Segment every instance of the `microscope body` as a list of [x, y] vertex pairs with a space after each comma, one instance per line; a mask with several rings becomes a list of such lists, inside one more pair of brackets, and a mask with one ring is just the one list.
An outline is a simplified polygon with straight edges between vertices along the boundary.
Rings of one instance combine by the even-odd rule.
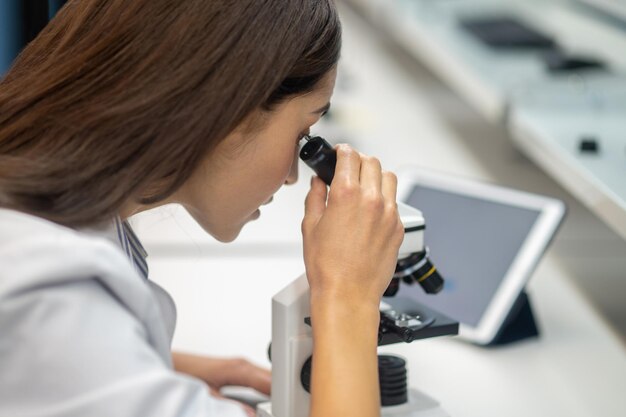
[[[312, 329], [310, 323], [310, 291], [307, 278], [304, 273], [272, 298], [272, 338], [271, 351], [272, 373], [272, 391], [271, 402], [259, 404], [257, 410], [257, 417], [308, 417], [310, 408], [310, 396], [302, 382], [307, 362], [311, 357], [313, 349]], [[417, 253], [426, 253], [424, 242], [424, 218], [420, 211], [398, 202], [400, 216], [405, 229], [405, 235], [397, 258], [401, 260]], [[400, 417], [418, 416], [441, 417], [447, 416], [438, 406], [437, 402], [425, 395], [413, 390], [409, 391], [409, 405], [388, 407], [394, 411], [389, 415]], [[381, 302], [381, 328], [383, 315], [390, 308]], [[397, 336], [391, 343], [403, 342], [402, 338]], [[379, 328], [379, 345], [381, 340], [381, 334]], [[428, 411], [420, 415], [419, 410]], [[383, 416], [387, 414], [383, 408]], [[357, 316], [353, 320], [360, 320]]]

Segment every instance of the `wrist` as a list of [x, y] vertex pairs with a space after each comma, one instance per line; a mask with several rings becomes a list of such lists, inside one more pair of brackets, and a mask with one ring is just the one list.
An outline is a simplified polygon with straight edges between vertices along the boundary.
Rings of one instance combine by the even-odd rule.
[[317, 333], [330, 334], [340, 332], [348, 332], [356, 336], [360, 335], [364, 338], [374, 337], [377, 341], [377, 336], [380, 319], [379, 303], [368, 301], [361, 302], [339, 297], [311, 295], [311, 318], [314, 335]]

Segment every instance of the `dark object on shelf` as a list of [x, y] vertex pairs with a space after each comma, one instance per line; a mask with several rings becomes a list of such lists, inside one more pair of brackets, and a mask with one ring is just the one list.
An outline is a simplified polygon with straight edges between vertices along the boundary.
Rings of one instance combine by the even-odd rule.
[[531, 306], [527, 292], [521, 292], [509, 313], [501, 329], [492, 342], [486, 346], [500, 346], [539, 336], [539, 331]]
[[606, 66], [602, 61], [592, 58], [573, 55], [569, 55], [562, 51], [555, 49], [556, 50], [551, 50], [542, 55], [547, 68], [551, 72], [567, 72], [581, 70], [606, 70]]
[[502, 50], [507, 49], [555, 49], [557, 46], [553, 39], [546, 35], [532, 28], [525, 23], [513, 17], [500, 16], [502, 17], [474, 18], [461, 18], [460, 23], [464, 29], [490, 47], [496, 49]]
[[599, 152], [600, 148], [598, 140], [592, 136], [585, 136], [581, 138], [579, 145], [579, 149], [581, 153], [590, 154], [596, 154]]

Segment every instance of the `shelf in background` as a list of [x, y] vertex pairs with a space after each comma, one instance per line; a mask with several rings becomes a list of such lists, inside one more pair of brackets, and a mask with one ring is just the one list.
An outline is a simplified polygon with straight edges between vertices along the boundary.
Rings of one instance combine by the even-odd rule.
[[[564, 0], [497, 1], [493, 0], [344, 0], [368, 19], [375, 28], [382, 31], [421, 62], [490, 122], [506, 126], [517, 147], [576, 197], [626, 240], [626, 138], [622, 137], [626, 131], [626, 54], [626, 30], [615, 26], [576, 2]], [[605, 69], [579, 69], [556, 72], [548, 70], [544, 58], [545, 50], [528, 49], [511, 52], [489, 47], [462, 27], [461, 19], [483, 18], [493, 16], [511, 16], [553, 39], [566, 55], [590, 57], [601, 62]], [[584, 153], [579, 152], [580, 141], [589, 138], [597, 140], [600, 151]]]

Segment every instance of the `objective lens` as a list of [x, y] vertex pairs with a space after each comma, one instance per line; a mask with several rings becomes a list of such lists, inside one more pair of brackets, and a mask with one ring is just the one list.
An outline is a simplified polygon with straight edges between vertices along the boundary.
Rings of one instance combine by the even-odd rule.
[[438, 272], [436, 268], [428, 258], [423, 267], [419, 269], [412, 274], [413, 278], [418, 282], [426, 293], [430, 294], [434, 294], [438, 293], [443, 289], [443, 285], [444, 281]]
[[444, 281], [439, 273], [428, 257], [427, 251], [411, 254], [413, 255], [398, 261], [394, 277], [402, 280], [408, 283], [418, 282], [425, 292], [429, 294], [436, 294], [442, 290]]

